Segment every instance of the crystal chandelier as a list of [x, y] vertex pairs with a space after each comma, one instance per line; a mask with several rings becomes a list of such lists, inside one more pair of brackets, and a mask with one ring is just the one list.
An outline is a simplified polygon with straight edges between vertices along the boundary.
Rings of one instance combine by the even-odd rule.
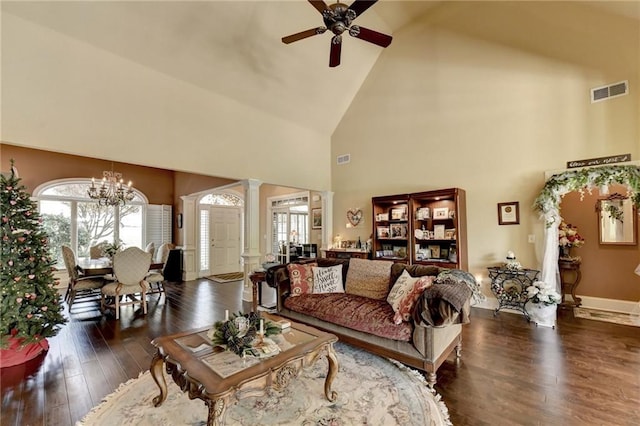
[[132, 201], [134, 197], [134, 193], [131, 187], [131, 180], [126, 186], [124, 185], [121, 173], [112, 171], [103, 171], [103, 177], [99, 187], [96, 187], [95, 182], [95, 178], [92, 178], [91, 186], [88, 190], [88, 194], [91, 199], [97, 199], [100, 206], [115, 206], [117, 205], [124, 206], [127, 201]]

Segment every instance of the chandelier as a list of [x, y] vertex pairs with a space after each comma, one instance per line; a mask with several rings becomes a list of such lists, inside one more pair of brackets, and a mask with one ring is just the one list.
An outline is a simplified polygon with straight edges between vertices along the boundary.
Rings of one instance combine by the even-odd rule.
[[103, 177], [99, 187], [96, 187], [95, 182], [95, 178], [92, 178], [91, 186], [88, 190], [88, 194], [91, 199], [97, 199], [100, 206], [115, 206], [117, 205], [124, 206], [127, 201], [132, 201], [134, 197], [134, 193], [131, 187], [131, 180], [126, 186], [124, 185], [121, 173], [112, 171], [103, 171]]

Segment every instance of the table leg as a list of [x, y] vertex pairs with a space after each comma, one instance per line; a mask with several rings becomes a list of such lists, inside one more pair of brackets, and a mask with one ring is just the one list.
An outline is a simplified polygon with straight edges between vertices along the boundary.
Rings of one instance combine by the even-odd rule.
[[164, 362], [163, 358], [158, 351], [157, 351], [152, 360], [150, 370], [151, 375], [158, 387], [159, 387], [160, 393], [159, 395], [153, 398], [153, 403], [155, 407], [159, 406], [163, 403], [167, 396], [167, 385], [164, 377], [163, 370]]
[[208, 407], [208, 413], [207, 426], [219, 426], [224, 424], [224, 416], [226, 411], [226, 407], [228, 398], [220, 398], [222, 399], [210, 400], [205, 400], [205, 402]]
[[332, 344], [330, 344], [327, 349], [328, 371], [327, 376], [325, 382], [325, 396], [329, 401], [334, 402], [337, 398], [337, 392], [331, 390], [331, 386], [333, 381], [339, 370], [339, 367], [336, 355]]
[[253, 312], [257, 312], [258, 310], [258, 285], [256, 281], [252, 280], [252, 287], [253, 292], [252, 303], [252, 308]]

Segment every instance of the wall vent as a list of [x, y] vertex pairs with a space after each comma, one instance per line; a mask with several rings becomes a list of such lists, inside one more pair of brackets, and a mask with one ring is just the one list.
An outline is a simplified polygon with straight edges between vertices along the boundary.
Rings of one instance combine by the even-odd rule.
[[350, 154], [345, 154], [337, 156], [337, 163], [338, 165], [342, 165], [346, 164], [350, 162]]
[[616, 83], [612, 84], [591, 89], [591, 102], [593, 103], [629, 94], [628, 85], [628, 81], [623, 81]]

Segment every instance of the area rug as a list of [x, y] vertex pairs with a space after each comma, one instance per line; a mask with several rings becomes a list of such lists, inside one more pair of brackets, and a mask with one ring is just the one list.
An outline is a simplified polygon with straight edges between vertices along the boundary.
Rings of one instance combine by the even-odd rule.
[[242, 272], [235, 272], [233, 273], [229, 273], [212, 275], [205, 277], [208, 279], [216, 282], [223, 283], [242, 280], [244, 277], [244, 273]]
[[[339, 343], [335, 345], [340, 369], [331, 387], [339, 393], [336, 402], [329, 402], [324, 395], [324, 381], [328, 367], [326, 359], [321, 358], [311, 367], [305, 370], [282, 391], [273, 390], [261, 397], [248, 397], [237, 402], [227, 410], [225, 424], [249, 426], [262, 425], [329, 425], [333, 426], [352, 425], [450, 425], [447, 409], [437, 393], [431, 391], [420, 373], [393, 361]], [[167, 399], [160, 407], [153, 407], [152, 399], [160, 393], [148, 370], [138, 378], [130, 380], [122, 385], [75, 426], [138, 425], [206, 425], [207, 409], [203, 401], [197, 399], [191, 400], [166, 376], [169, 387]]]
[[574, 316], [580, 318], [588, 319], [619, 324], [640, 327], [640, 315], [636, 315], [621, 313], [600, 310], [577, 307], [574, 310]]

